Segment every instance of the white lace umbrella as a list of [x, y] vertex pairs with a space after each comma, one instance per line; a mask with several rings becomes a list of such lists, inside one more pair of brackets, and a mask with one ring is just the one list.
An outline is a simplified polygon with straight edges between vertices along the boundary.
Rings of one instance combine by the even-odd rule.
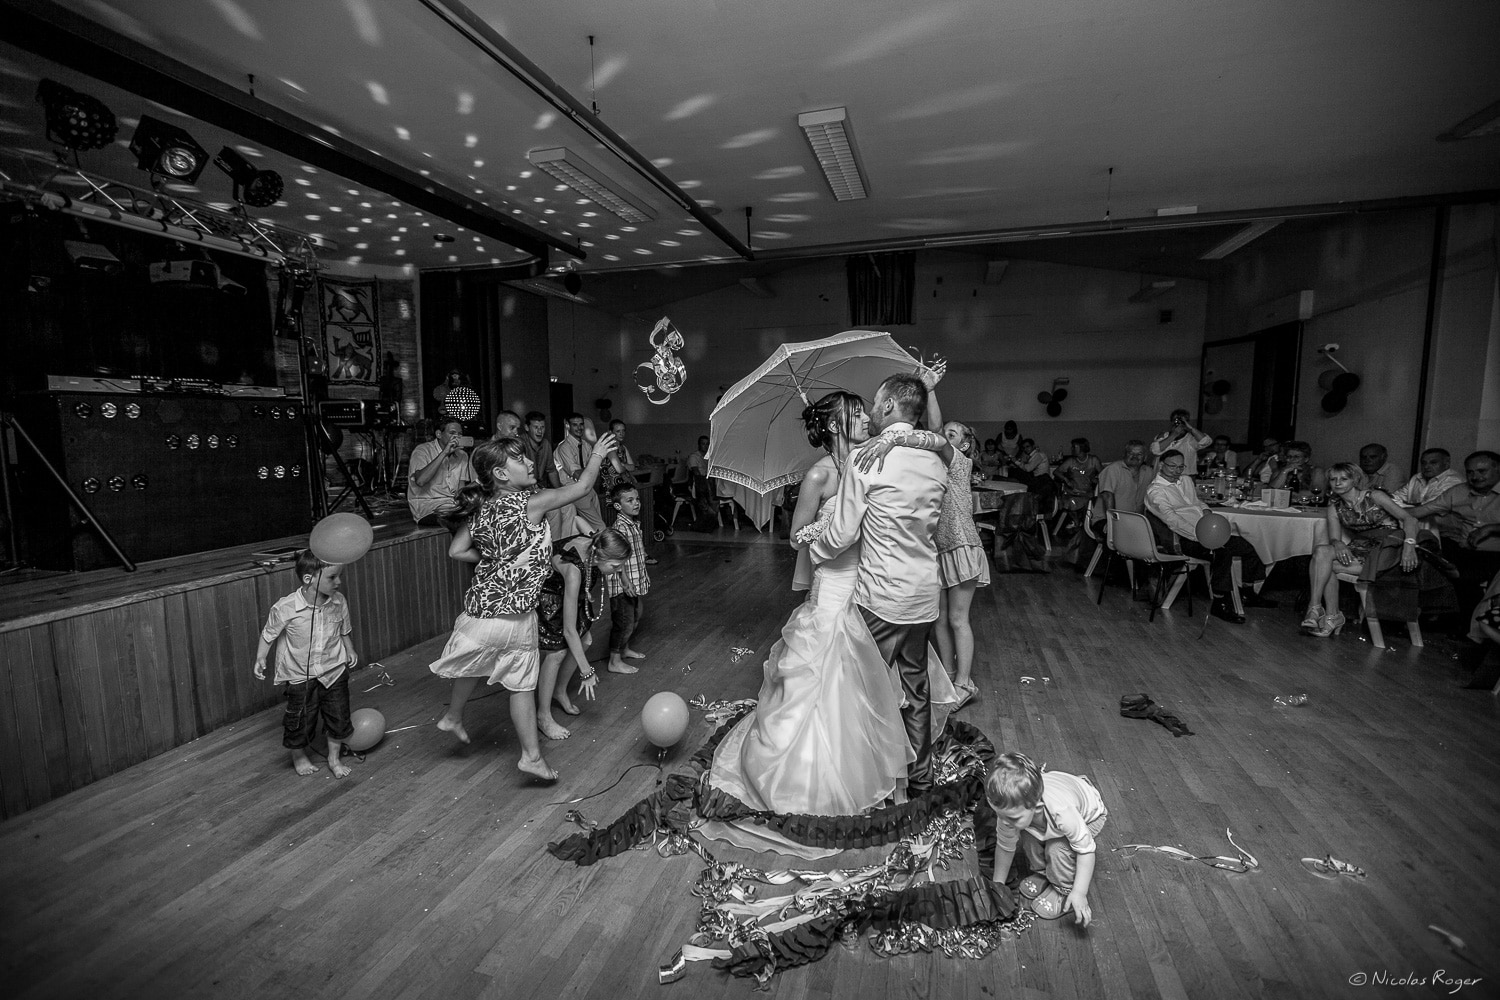
[[729, 389], [711, 414], [711, 447], [707, 457], [710, 477], [722, 478], [763, 494], [798, 481], [822, 453], [809, 444], [801, 417], [803, 408], [833, 390], [844, 390], [871, 399], [881, 382], [892, 374], [913, 374], [932, 385], [941, 374], [941, 361], [935, 370], [921, 363], [884, 332], [854, 330], [819, 340], [781, 345], [764, 363]]

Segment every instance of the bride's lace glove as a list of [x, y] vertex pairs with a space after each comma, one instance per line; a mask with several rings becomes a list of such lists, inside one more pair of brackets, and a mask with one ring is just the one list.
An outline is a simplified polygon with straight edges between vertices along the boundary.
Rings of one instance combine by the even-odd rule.
[[801, 546], [809, 545], [823, 534], [830, 522], [832, 514], [832, 505], [827, 505], [817, 519], [794, 532], [794, 540]]
[[851, 455], [850, 460], [857, 470], [863, 473], [869, 472], [872, 467], [878, 472], [882, 470], [886, 455], [895, 447], [907, 447], [936, 452], [940, 450], [945, 441], [942, 436], [930, 431], [920, 430], [887, 431], [861, 444]]

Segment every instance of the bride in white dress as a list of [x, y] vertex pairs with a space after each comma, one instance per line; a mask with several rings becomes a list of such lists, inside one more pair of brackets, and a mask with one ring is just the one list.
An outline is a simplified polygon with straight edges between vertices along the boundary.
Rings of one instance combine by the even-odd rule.
[[[905, 789], [908, 764], [915, 759], [902, 719], [900, 682], [885, 662], [852, 599], [860, 548], [856, 546], [814, 570], [808, 599], [788, 619], [766, 662], [757, 707], [727, 735], [716, 751], [709, 783], [755, 810], [823, 816], [858, 815]], [[826, 524], [848, 454], [868, 437], [863, 401], [852, 394], [834, 391], [807, 408], [802, 415], [811, 441], [829, 452], [804, 477], [793, 522], [794, 545], [799, 549], [799, 578], [808, 560], [806, 528]], [[929, 656], [929, 683], [935, 730], [959, 696], [935, 655]], [[942, 437], [931, 435], [934, 451], [941, 450]]]

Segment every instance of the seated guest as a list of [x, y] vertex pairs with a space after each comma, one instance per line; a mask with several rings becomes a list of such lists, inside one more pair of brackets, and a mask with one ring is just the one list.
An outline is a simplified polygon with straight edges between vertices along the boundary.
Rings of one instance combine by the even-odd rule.
[[1359, 468], [1364, 473], [1366, 484], [1368, 488], [1381, 490], [1389, 494], [1395, 491], [1404, 481], [1404, 477], [1396, 466], [1388, 460], [1387, 448], [1378, 443], [1370, 443], [1361, 448], [1359, 454]]
[[433, 440], [418, 445], [410, 456], [407, 496], [413, 519], [419, 523], [426, 517], [445, 513], [456, 508], [458, 491], [476, 478], [468, 454], [460, 445], [460, 439], [464, 436], [461, 422], [448, 419], [437, 426]]
[[1035, 441], [1030, 438], [1022, 438], [1020, 452], [1015, 463], [1019, 470], [1035, 478], [1047, 478], [1051, 472], [1051, 466], [1046, 456], [1036, 445]]
[[1324, 470], [1311, 462], [1312, 450], [1308, 443], [1301, 441], [1287, 442], [1285, 450], [1285, 459], [1271, 477], [1268, 486], [1277, 489], [1286, 489], [1294, 493], [1320, 491], [1326, 489], [1326, 476]]
[[1062, 461], [1054, 473], [1061, 483], [1064, 496], [1092, 497], [1102, 468], [1098, 458], [1090, 453], [1090, 445], [1088, 439], [1080, 437], [1070, 440], [1071, 454]]
[[1154, 473], [1145, 463], [1148, 446], [1143, 441], [1132, 439], [1126, 443], [1123, 458], [1104, 467], [1099, 475], [1097, 485], [1103, 513], [1106, 517], [1109, 510], [1116, 509], [1132, 513], [1143, 513], [1146, 492], [1154, 477]]
[[[1346, 462], [1330, 466], [1328, 480], [1332, 500], [1326, 512], [1331, 543], [1316, 546], [1310, 565], [1310, 604], [1301, 626], [1303, 632], [1323, 638], [1339, 633], [1347, 618], [1338, 610], [1339, 572], [1356, 574], [1367, 581], [1399, 562], [1402, 571], [1408, 573], [1418, 568], [1417, 520], [1381, 490], [1368, 487], [1362, 468]], [[1400, 541], [1390, 536], [1399, 526], [1401, 530]]]
[[1420, 455], [1419, 472], [1392, 494], [1393, 500], [1405, 506], [1419, 506], [1435, 499], [1454, 487], [1465, 484], [1464, 478], [1450, 468], [1451, 456], [1445, 448], [1429, 448]]
[[1005, 458], [1001, 461], [1014, 461], [1019, 455], [1022, 440], [1016, 422], [1011, 419], [1004, 423], [1002, 432], [996, 439], [997, 448]]
[[1500, 482], [1500, 456], [1491, 451], [1475, 451], [1465, 459], [1465, 484], [1454, 487], [1435, 499], [1408, 511], [1409, 515], [1419, 521], [1434, 516], [1441, 536], [1443, 553], [1459, 570], [1460, 601], [1467, 606], [1475, 602], [1479, 593], [1500, 570], [1500, 504], [1500, 493], [1495, 489]]
[[1238, 473], [1237, 454], [1231, 448], [1231, 439], [1226, 435], [1219, 434], [1213, 438], [1213, 447], [1209, 450], [1199, 454], [1199, 470], [1211, 470], [1222, 461], [1227, 471], [1227, 475], [1234, 476]]
[[522, 448], [526, 456], [533, 464], [538, 487], [544, 489], [560, 488], [561, 482], [555, 465], [552, 445], [546, 440], [547, 428], [547, 416], [539, 411], [531, 411], [526, 414], [525, 423], [525, 433], [521, 438]]
[[988, 439], [984, 442], [983, 450], [980, 454], [976, 463], [984, 477], [988, 479], [996, 478], [999, 474], [1002, 462], [1002, 454], [999, 450], [995, 439]]
[[[1198, 500], [1193, 479], [1185, 474], [1186, 460], [1181, 452], [1171, 449], [1161, 456], [1156, 475], [1147, 489], [1145, 505], [1176, 537], [1177, 546], [1183, 554], [1209, 561], [1211, 565], [1212, 613], [1223, 620], [1236, 624], [1244, 624], [1245, 616], [1237, 612], [1232, 602], [1233, 575], [1232, 570], [1233, 558], [1240, 558], [1244, 581], [1253, 581], [1264, 577], [1264, 565], [1252, 546], [1241, 536], [1232, 534], [1226, 544], [1215, 550], [1209, 550], [1197, 541], [1196, 524], [1208, 511]], [[1247, 588], [1241, 597], [1245, 603], [1264, 606], [1271, 604]]]
[[1151, 452], [1157, 456], [1164, 456], [1167, 451], [1176, 450], [1183, 456], [1189, 476], [1195, 474], [1198, 466], [1198, 450], [1211, 444], [1212, 438], [1189, 423], [1189, 415], [1187, 410], [1179, 408], [1171, 412], [1169, 427], [1156, 437], [1151, 444]]
[[1274, 437], [1267, 437], [1263, 441], [1261, 450], [1244, 470], [1244, 476], [1254, 482], [1268, 484], [1282, 462], [1282, 443]]
[[491, 440], [497, 440], [504, 438], [521, 439], [523, 423], [521, 417], [512, 410], [503, 410], [496, 416], [495, 430]]

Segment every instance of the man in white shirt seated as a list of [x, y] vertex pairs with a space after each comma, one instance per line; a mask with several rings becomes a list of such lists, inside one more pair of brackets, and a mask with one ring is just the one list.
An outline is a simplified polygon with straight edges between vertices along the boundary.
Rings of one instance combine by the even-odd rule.
[[1414, 475], [1407, 483], [1392, 493], [1393, 500], [1405, 506], [1414, 507], [1431, 502], [1453, 487], [1463, 485], [1466, 479], [1450, 468], [1451, 456], [1446, 448], [1429, 448], [1421, 453], [1418, 474]]
[[458, 492], [467, 484], [475, 481], [475, 475], [467, 452], [461, 447], [460, 440], [464, 437], [462, 424], [456, 420], [447, 420], [437, 425], [434, 440], [417, 445], [410, 456], [407, 496], [413, 519], [420, 524], [427, 517], [441, 514], [454, 508]]
[[1394, 492], [1405, 480], [1401, 470], [1388, 460], [1387, 448], [1379, 443], [1370, 443], [1360, 449], [1358, 464], [1366, 479], [1366, 484], [1369, 488], [1380, 489], [1388, 493]]
[[[1264, 564], [1248, 541], [1233, 533], [1226, 544], [1212, 551], [1197, 541], [1196, 524], [1209, 510], [1198, 501], [1195, 483], [1185, 472], [1185, 460], [1183, 454], [1172, 448], [1161, 456], [1156, 476], [1147, 490], [1146, 506], [1176, 537], [1177, 546], [1183, 554], [1210, 561], [1211, 566], [1212, 614], [1234, 624], [1243, 624], [1246, 618], [1236, 611], [1232, 601], [1232, 562], [1237, 557], [1241, 560], [1243, 580], [1253, 581], [1264, 577]], [[1247, 587], [1242, 594], [1243, 603], [1269, 607], [1274, 603], [1260, 598]], [[1170, 549], [1170, 540], [1158, 537], [1158, 547]]]

